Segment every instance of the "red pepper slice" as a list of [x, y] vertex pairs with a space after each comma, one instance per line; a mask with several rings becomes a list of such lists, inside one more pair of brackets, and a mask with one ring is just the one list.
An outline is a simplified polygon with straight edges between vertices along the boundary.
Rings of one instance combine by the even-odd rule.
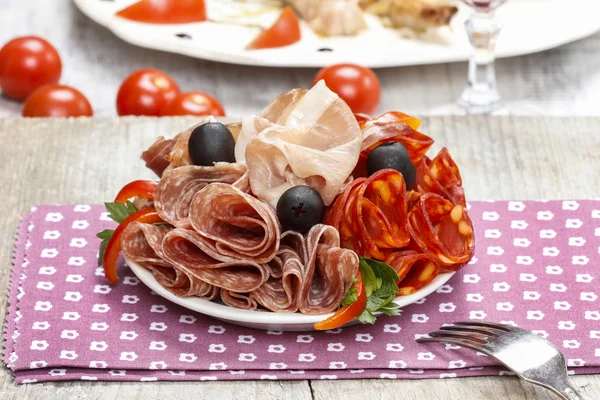
[[103, 261], [103, 265], [105, 277], [109, 282], [114, 284], [118, 281], [117, 270], [117, 261], [122, 248], [122, 238], [125, 228], [131, 223], [135, 221], [148, 224], [163, 222], [154, 208], [146, 208], [138, 211], [128, 216], [117, 228], [109, 241], [104, 254]]
[[349, 322], [360, 315], [366, 307], [367, 300], [365, 287], [360, 273], [358, 273], [356, 277], [358, 281], [353, 287], [355, 288], [357, 297], [356, 301], [347, 307], [343, 307], [337, 311], [334, 315], [324, 320], [314, 324], [314, 330], [328, 330], [337, 328]]
[[134, 197], [141, 197], [146, 199], [153, 200], [156, 189], [158, 184], [156, 182], [145, 180], [136, 180], [124, 186], [117, 195], [114, 202], [119, 202], [124, 203], [128, 200]]

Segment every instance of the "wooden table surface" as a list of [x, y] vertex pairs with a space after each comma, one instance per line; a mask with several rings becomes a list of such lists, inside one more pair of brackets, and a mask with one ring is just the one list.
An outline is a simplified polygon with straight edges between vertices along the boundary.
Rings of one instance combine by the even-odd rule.
[[[2, 217], [0, 221], [0, 293], [6, 293], [15, 233], [20, 216], [38, 203], [99, 203], [113, 197], [117, 189], [131, 180], [152, 176], [139, 159], [139, 154], [159, 135], [170, 136], [194, 123], [192, 118], [133, 118], [117, 119], [68, 120], [0, 119], [0, 167], [2, 202]], [[436, 149], [443, 145], [448, 145], [461, 170], [468, 198], [474, 200], [600, 198], [600, 134], [600, 118], [462, 117], [432, 117], [424, 119], [423, 131], [434, 137]], [[339, 381], [153, 382], [138, 383], [70, 382], [35, 384], [14, 386], [9, 370], [0, 368], [0, 398], [4, 400], [23, 399], [70, 399], [121, 398], [126, 399], [165, 400], [192, 396], [197, 399], [318, 399], [343, 398], [347, 400], [384, 399], [448, 399], [459, 400], [552, 398], [548, 392], [512, 377], [489, 377], [436, 380], [355, 380]], [[573, 381], [589, 399], [600, 399], [600, 376], [573, 376]], [[7, 302], [6, 296], [0, 296], [0, 320], [4, 321]]]
[[[184, 91], [199, 90], [208, 92], [220, 99], [229, 115], [240, 116], [259, 111], [277, 95], [294, 87], [308, 87], [317, 69], [273, 68], [250, 67], [216, 63], [140, 48], [126, 43], [79, 12], [70, 0], [0, 0], [0, 45], [16, 36], [34, 34], [47, 38], [58, 48], [63, 60], [63, 83], [79, 88], [90, 100], [97, 116], [114, 116], [116, 95], [119, 85], [128, 74], [137, 69], [151, 67], [162, 69], [173, 76]], [[511, 111], [518, 115], [600, 115], [600, 33], [589, 38], [541, 53], [499, 60], [497, 64], [498, 86]], [[454, 103], [466, 83], [467, 63], [448, 64], [381, 69], [377, 70], [383, 89], [380, 111], [400, 110], [421, 115], [448, 113], [447, 105]], [[0, 116], [17, 116], [20, 112], [22, 104], [0, 97]]]

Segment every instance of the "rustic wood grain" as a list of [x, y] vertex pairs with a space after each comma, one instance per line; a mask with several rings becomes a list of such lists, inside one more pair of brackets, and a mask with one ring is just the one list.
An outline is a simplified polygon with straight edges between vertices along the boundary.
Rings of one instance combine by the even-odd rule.
[[[98, 116], [114, 116], [116, 112], [114, 103], [119, 85], [128, 74], [139, 68], [152, 67], [162, 69], [173, 76], [184, 91], [199, 90], [209, 92], [221, 100], [229, 115], [239, 116], [260, 110], [277, 95], [294, 87], [308, 87], [317, 69], [277, 68], [264, 68], [215, 63], [141, 48], [126, 43], [79, 12], [70, 0], [0, 0], [0, 45], [16, 35], [37, 34], [50, 40], [60, 51], [63, 61], [63, 83], [74, 86], [88, 96]], [[497, 64], [498, 86], [512, 113], [522, 115], [600, 115], [600, 33], [589, 38], [541, 53], [499, 60]], [[466, 63], [447, 64], [381, 69], [377, 70], [383, 89], [380, 110], [399, 109], [406, 112], [436, 114], [453, 112], [446, 107], [458, 98], [466, 82], [467, 68]], [[0, 116], [17, 116], [22, 104], [0, 97]]]
[[[20, 216], [34, 205], [42, 203], [97, 203], [112, 197], [117, 189], [130, 180], [152, 176], [137, 156], [159, 135], [170, 136], [194, 123], [192, 118], [126, 118], [119, 119], [42, 120], [0, 119], [0, 164], [2, 211], [0, 224], [0, 293], [6, 293], [15, 233]], [[437, 147], [447, 144], [461, 169], [464, 177], [468, 198], [489, 200], [510, 199], [555, 199], [600, 197], [600, 134], [600, 118], [562, 118], [494, 117], [433, 117], [424, 119], [423, 130], [435, 138]], [[378, 380], [271, 382], [147, 382], [143, 383], [67, 382], [15, 386], [8, 370], [0, 370], [0, 399], [81, 399], [112, 398], [158, 400], [192, 397], [199, 399], [310, 399], [323, 400], [332, 398], [357, 399], [448, 399], [459, 400], [552, 398], [548, 392], [512, 377], [489, 377], [437, 380], [400, 381]], [[574, 376], [573, 381], [589, 399], [600, 399], [600, 376]], [[7, 298], [0, 295], [0, 319], [4, 321]]]

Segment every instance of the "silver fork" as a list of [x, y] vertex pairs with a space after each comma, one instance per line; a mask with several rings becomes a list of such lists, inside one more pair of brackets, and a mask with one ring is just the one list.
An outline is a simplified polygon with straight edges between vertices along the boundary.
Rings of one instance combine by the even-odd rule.
[[418, 343], [431, 342], [439, 342], [452, 344], [472, 349], [487, 354], [506, 366], [524, 380], [548, 388], [565, 400], [583, 400], [582, 396], [571, 383], [568, 378], [565, 358], [558, 348], [545, 339], [527, 330], [507, 325], [488, 322], [456, 322], [451, 326], [442, 326], [440, 331], [430, 333], [429, 337], [416, 339]]

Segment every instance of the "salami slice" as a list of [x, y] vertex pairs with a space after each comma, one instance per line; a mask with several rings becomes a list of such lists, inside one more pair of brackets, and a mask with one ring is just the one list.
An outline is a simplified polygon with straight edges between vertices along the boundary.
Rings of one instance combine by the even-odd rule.
[[288, 231], [282, 235], [281, 244], [277, 255], [273, 260], [280, 260], [282, 269], [280, 276], [272, 275], [269, 281], [252, 293], [252, 297], [261, 305], [267, 309], [276, 312], [294, 312], [298, 311], [298, 303], [297, 299], [304, 276], [306, 257], [306, 242], [303, 236], [296, 232]]
[[172, 263], [168, 261], [163, 249], [162, 244], [163, 239], [173, 228], [168, 226], [160, 225], [145, 224], [133, 222], [125, 229], [122, 240], [122, 251], [127, 260], [135, 262], [141, 265], [151, 271], [157, 281], [164, 287], [176, 295], [183, 297], [196, 296], [211, 300], [218, 296], [219, 289], [205, 282], [197, 280], [193, 281], [179, 270], [174, 268]]
[[215, 166], [186, 166], [166, 171], [159, 183], [154, 197], [155, 207], [161, 218], [177, 227], [186, 228], [191, 227], [188, 216], [191, 202], [198, 191], [210, 183], [216, 182], [229, 183], [244, 191], [249, 190], [247, 168], [240, 164], [216, 163]]
[[202, 281], [226, 290], [241, 293], [254, 291], [269, 279], [269, 270], [267, 266], [250, 260], [235, 259], [220, 254], [216, 249], [214, 243], [206, 239], [196, 232], [190, 230], [178, 228], [171, 231], [166, 235], [163, 241], [163, 251], [166, 257], [174, 267], [187, 276], [192, 282]]
[[408, 229], [415, 243], [425, 252], [433, 256], [443, 270], [457, 270], [470, 260], [474, 256], [475, 243], [472, 223], [465, 208], [460, 205], [453, 205], [452, 202], [436, 194], [426, 193], [420, 197], [419, 201], [408, 215]]
[[220, 254], [237, 259], [251, 259], [259, 263], [267, 263], [273, 259], [277, 253], [281, 236], [278, 220], [274, 210], [265, 203], [229, 184], [213, 183], [200, 190], [193, 199], [189, 214], [192, 227], [205, 238], [215, 242], [215, 247]]
[[308, 258], [305, 264], [305, 270], [297, 298], [299, 311], [304, 314], [317, 315], [328, 313], [336, 310], [345, 295], [352, 286], [359, 267], [359, 259], [356, 253], [350, 250], [339, 247], [340, 243], [339, 234], [333, 227], [326, 225], [315, 225], [306, 235], [306, 246]]
[[367, 177], [366, 162], [369, 152], [384, 142], [400, 142], [406, 147], [411, 161], [415, 164], [422, 158], [434, 142], [432, 138], [417, 131], [420, 122], [415, 118], [402, 113], [394, 112], [389, 112], [366, 122], [362, 130], [362, 150], [357, 164], [352, 174], [355, 177]]
[[458, 168], [451, 156], [447, 148], [443, 148], [432, 161], [426, 156], [422, 158], [416, 166], [417, 174], [415, 189], [421, 193], [434, 193], [446, 198], [456, 205], [461, 205], [466, 208], [466, 201], [462, 184], [462, 179]]
[[247, 293], [239, 293], [232, 291], [222, 289], [220, 293], [221, 293], [221, 299], [225, 305], [241, 309], [250, 310], [256, 310], [258, 305], [256, 301]]
[[398, 295], [408, 295], [413, 293], [430, 283], [439, 273], [440, 269], [436, 262], [435, 258], [431, 255], [426, 253], [420, 253], [416, 251], [408, 250], [393, 253], [384, 261], [395, 269], [399, 277], [398, 286], [399, 288]]
[[175, 144], [175, 140], [171, 139], [166, 139], [161, 136], [152, 144], [150, 148], [142, 153], [141, 158], [145, 163], [146, 167], [152, 170], [156, 174], [161, 177], [163, 173], [170, 163], [168, 156], [171, 152]]

